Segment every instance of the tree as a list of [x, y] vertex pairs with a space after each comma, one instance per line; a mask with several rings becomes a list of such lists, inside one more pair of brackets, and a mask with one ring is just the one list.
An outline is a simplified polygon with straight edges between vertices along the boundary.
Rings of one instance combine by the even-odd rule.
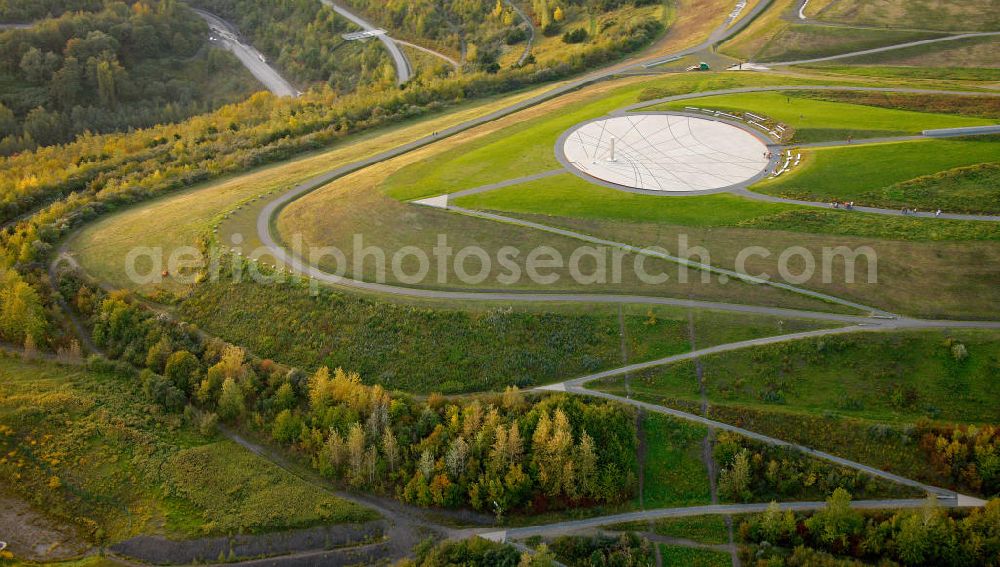
[[169, 357], [172, 353], [172, 346], [169, 338], [165, 335], [148, 350], [146, 361], [146, 367], [155, 372], [160, 374], [164, 373], [165, 367]]
[[29, 136], [32, 141], [43, 146], [53, 145], [62, 141], [66, 138], [67, 132], [64, 117], [57, 112], [51, 112], [42, 107], [37, 107], [29, 112], [25, 119], [23, 127], [25, 135]]
[[360, 423], [356, 423], [352, 424], [348, 433], [347, 444], [348, 464], [351, 470], [351, 484], [357, 486], [361, 485], [364, 479], [365, 439], [364, 431]]
[[23, 343], [28, 335], [37, 343], [42, 339], [45, 331], [46, 323], [45, 316], [40, 297], [33, 287], [22, 280], [16, 272], [10, 271], [0, 271], [0, 338], [17, 343]]
[[583, 430], [577, 450], [576, 460], [577, 466], [577, 476], [581, 494], [594, 497], [597, 493], [597, 457], [595, 451], [594, 440]]
[[864, 524], [864, 520], [860, 513], [851, 508], [851, 495], [847, 490], [838, 487], [827, 500], [827, 506], [806, 521], [806, 525], [812, 533], [816, 534], [820, 541], [830, 546], [836, 551], [846, 549], [850, 537], [860, 533]]
[[61, 69], [54, 73], [49, 86], [50, 94], [61, 109], [70, 109], [80, 101], [81, 94], [84, 89], [84, 68], [76, 57], [67, 57], [64, 61]]
[[445, 462], [449, 473], [457, 480], [461, 478], [465, 471], [469, 448], [463, 437], [458, 437], [450, 445], [445, 457]]
[[525, 404], [524, 396], [520, 391], [517, 386], [507, 386], [502, 397], [502, 404], [505, 410], [509, 412], [517, 412], [521, 411]]
[[294, 407], [296, 402], [296, 398], [294, 390], [289, 382], [284, 382], [277, 389], [274, 396], [274, 408], [280, 411], [281, 410], [290, 409]]
[[185, 392], [190, 393], [195, 385], [199, 382], [202, 369], [200, 362], [193, 354], [185, 350], [181, 350], [170, 354], [164, 367], [164, 374], [176, 387]]
[[734, 457], [732, 464], [727, 468], [723, 469], [720, 475], [719, 487], [722, 492], [733, 500], [741, 501], [746, 498], [751, 479], [750, 474], [749, 451], [743, 447]]
[[382, 447], [383, 455], [386, 461], [390, 473], [395, 472], [396, 465], [399, 459], [399, 452], [398, 443], [392, 429], [388, 428], [382, 438]]
[[285, 409], [278, 413], [274, 421], [272, 428], [272, 435], [275, 440], [284, 443], [289, 443], [298, 438], [301, 432], [302, 426], [301, 420], [289, 410]]
[[218, 412], [221, 418], [229, 420], [236, 419], [242, 416], [245, 411], [245, 401], [243, 392], [232, 377], [227, 377], [223, 382], [218, 405]]
[[18, 134], [18, 124], [14, 114], [10, 109], [1, 103], [0, 104], [0, 141], [4, 138]]

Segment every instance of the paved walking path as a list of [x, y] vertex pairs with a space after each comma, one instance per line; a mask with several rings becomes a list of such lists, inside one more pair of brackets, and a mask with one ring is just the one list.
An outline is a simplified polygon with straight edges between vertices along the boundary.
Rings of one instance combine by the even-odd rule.
[[809, 64], [843, 59], [866, 55], [874, 54], [941, 42], [945, 42], [980, 37], [1000, 36], [1000, 32], [973, 32], [915, 41], [870, 49], [829, 56], [789, 61], [773, 62], [762, 63], [770, 67], [781, 66], [787, 66]]
[[[748, 504], [712, 505], [681, 508], [669, 508], [641, 511], [535, 526], [513, 528], [481, 533], [480, 537], [494, 541], [505, 541], [528, 538], [534, 536], [552, 537], [624, 523], [664, 519], [710, 515], [729, 515], [765, 512], [770, 505], [768, 502]], [[853, 501], [850, 506], [855, 509], [868, 510], [912, 508], [920, 508], [927, 505], [927, 499], [886, 499]], [[787, 502], [778, 504], [780, 509], [800, 512], [820, 510], [826, 507], [826, 502]]]

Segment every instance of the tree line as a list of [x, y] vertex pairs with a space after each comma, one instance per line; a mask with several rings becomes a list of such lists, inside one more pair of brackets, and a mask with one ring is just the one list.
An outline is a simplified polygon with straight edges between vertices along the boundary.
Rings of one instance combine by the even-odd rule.
[[765, 513], [753, 517], [740, 526], [740, 538], [749, 545], [744, 554], [745, 564], [767, 566], [841, 566], [868, 565], [877, 561], [879, 565], [1000, 566], [1000, 500], [993, 500], [984, 507], [949, 515], [931, 499], [923, 509], [888, 512], [864, 513], [851, 507], [851, 493], [838, 488], [827, 500], [827, 508], [810, 515], [783, 511], [774, 503]]

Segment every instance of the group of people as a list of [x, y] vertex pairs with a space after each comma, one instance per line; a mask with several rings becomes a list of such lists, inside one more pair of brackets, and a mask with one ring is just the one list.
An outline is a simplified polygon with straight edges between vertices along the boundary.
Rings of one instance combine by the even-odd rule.
[[[833, 201], [831, 205], [834, 209], [838, 209], [842, 208], [848, 210], [853, 210], [855, 205], [854, 201], [846, 202]], [[901, 208], [901, 214], [905, 216], [910, 215], [918, 215], [919, 211], [915, 208], [912, 209], [908, 208]], [[933, 212], [935, 217], [939, 217], [943, 214], [940, 208]]]
[[[920, 212], [916, 208], [912, 209], [906, 208], [901, 209], [901, 215], [916, 215]], [[942, 209], [937, 209], [934, 213], [934, 217], [940, 217], [942, 213]]]

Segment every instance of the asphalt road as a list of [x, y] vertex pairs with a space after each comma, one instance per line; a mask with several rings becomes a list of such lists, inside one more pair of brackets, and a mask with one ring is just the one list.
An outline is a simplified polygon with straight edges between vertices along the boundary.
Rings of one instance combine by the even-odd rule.
[[198, 9], [193, 9], [210, 27], [217, 42], [234, 54], [256, 79], [262, 83], [270, 92], [280, 97], [296, 97], [300, 95], [299, 91], [284, 78], [274, 68], [267, 64], [266, 59], [261, 53], [251, 46], [240, 41], [238, 30], [231, 24], [217, 15]]
[[[409, 61], [403, 52], [393, 39], [387, 35], [381, 35], [376, 37], [387, 49], [393, 61], [397, 74], [397, 81], [400, 85], [405, 83], [412, 77], [412, 68]], [[330, 0], [321, 0], [323, 4], [331, 8], [340, 15], [354, 23], [366, 31], [371, 31], [379, 28], [366, 20]]]

